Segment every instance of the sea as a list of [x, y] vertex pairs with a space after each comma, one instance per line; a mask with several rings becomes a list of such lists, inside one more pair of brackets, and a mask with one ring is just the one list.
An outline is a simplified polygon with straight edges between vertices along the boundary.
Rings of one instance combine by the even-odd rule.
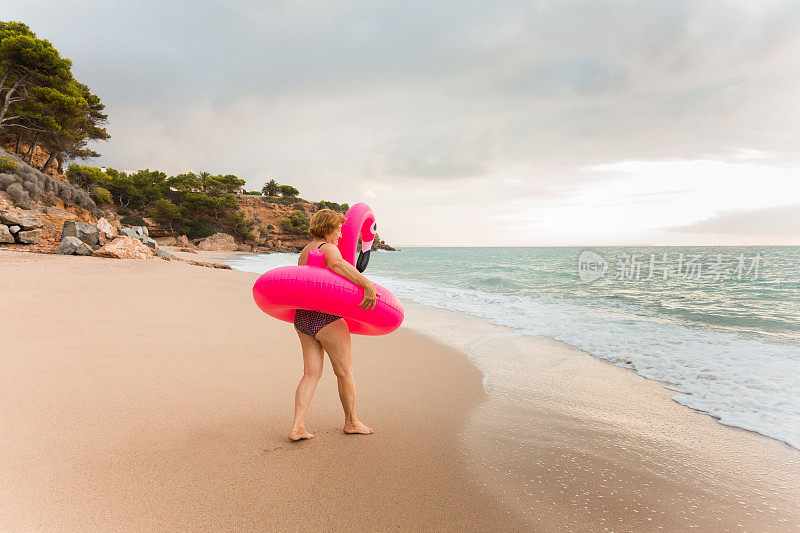
[[[625, 367], [678, 393], [673, 399], [691, 409], [713, 416], [719, 423], [755, 432], [800, 449], [800, 246], [674, 247], [638, 247], [403, 247], [399, 252], [373, 251], [365, 275], [407, 302], [460, 314], [511, 330], [519, 336], [545, 336], [570, 345], [600, 359]], [[523, 395], [508, 368], [525, 369], [525, 352], [498, 349], [478, 359], [490, 394], [506, 392]], [[256, 273], [297, 262], [297, 254], [246, 255], [228, 262], [235, 269]], [[446, 342], [453, 336], [442, 330], [439, 339]], [[436, 331], [435, 325], [426, 324], [425, 333]]]

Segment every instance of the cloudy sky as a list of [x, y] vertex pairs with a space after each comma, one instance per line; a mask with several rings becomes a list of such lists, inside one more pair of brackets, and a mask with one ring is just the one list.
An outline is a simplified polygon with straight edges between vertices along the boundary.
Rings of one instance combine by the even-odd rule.
[[368, 203], [375, 209], [382, 238], [399, 245], [800, 244], [800, 2], [750, 1], [432, 1], [91, 2], [4, 0], [2, 19], [23, 21], [73, 61], [76, 77], [91, 87], [108, 107], [112, 140], [97, 147], [103, 157], [94, 163], [124, 170], [155, 168], [171, 173], [203, 170], [236, 174], [255, 190], [270, 178], [296, 186], [304, 199]]

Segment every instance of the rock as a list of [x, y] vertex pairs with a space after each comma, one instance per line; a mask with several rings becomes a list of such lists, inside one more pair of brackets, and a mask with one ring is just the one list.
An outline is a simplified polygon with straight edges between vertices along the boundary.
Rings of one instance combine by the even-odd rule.
[[244, 252], [252, 252], [253, 250], [253, 246], [248, 244], [242, 244], [237, 246], [237, 251]]
[[80, 255], [85, 256], [92, 255], [93, 251], [91, 247], [76, 237], [70, 236], [65, 236], [59, 245], [55, 250], [55, 254], [70, 255]]
[[8, 228], [11, 233], [14, 234], [18, 233], [21, 229], [21, 227], [16, 225], [12, 226], [11, 226]]
[[145, 237], [142, 241], [145, 245], [155, 250], [156, 249], [158, 248], [158, 244], [154, 239], [147, 237]]
[[9, 230], [8, 226], [0, 224], [0, 243], [14, 243], [15, 240], [12, 234]]
[[118, 235], [125, 236], [138, 239], [138, 234], [133, 227], [121, 227], [118, 231]]
[[147, 227], [143, 226], [135, 226], [133, 227], [122, 227], [118, 230], [118, 234], [134, 238], [143, 242], [145, 239], [149, 238], [149, 233]]
[[34, 215], [25, 213], [0, 213], [0, 223], [7, 225], [16, 225], [25, 230], [30, 230], [38, 228], [42, 226], [42, 221]]
[[58, 216], [66, 218], [77, 218], [74, 214], [59, 208], [52, 206], [45, 206], [45, 213], [52, 216]]
[[195, 254], [197, 254], [197, 251], [193, 249], [189, 248], [180, 248], [180, 251], [183, 252]]
[[112, 241], [94, 252], [94, 255], [101, 257], [117, 258], [122, 259], [148, 259], [154, 257], [154, 251], [149, 248], [135, 238], [123, 235], [117, 237]]
[[237, 245], [232, 235], [221, 233], [217, 233], [200, 241], [198, 248], [201, 250], [210, 250], [233, 251], [237, 251]]
[[194, 244], [190, 242], [187, 236], [183, 235], [180, 236], [176, 238], [175, 246], [177, 246], [183, 248], [195, 248]]
[[177, 241], [176, 242], [176, 238], [172, 237], [162, 237], [157, 239], [156, 238], [157, 243], [161, 246], [175, 246]]
[[99, 232], [103, 233], [107, 238], [112, 238], [117, 236], [117, 231], [106, 218], [100, 218], [97, 222], [96, 226]]
[[200, 250], [223, 250], [229, 252], [233, 252], [237, 249], [236, 242], [233, 238], [233, 236], [226, 233], [215, 233], [215, 234], [202, 240], [197, 246]]
[[62, 237], [67, 236], [77, 237], [82, 241], [89, 245], [94, 245], [99, 244], [98, 231], [96, 226], [82, 222], [68, 220], [64, 222], [62, 230]]
[[35, 244], [39, 242], [43, 230], [36, 230], [31, 230], [21, 231], [16, 234], [16, 238], [20, 243], [29, 244]]
[[156, 252], [158, 256], [164, 259], [170, 260], [175, 258], [176, 257], [172, 254], [163, 250], [157, 250]]

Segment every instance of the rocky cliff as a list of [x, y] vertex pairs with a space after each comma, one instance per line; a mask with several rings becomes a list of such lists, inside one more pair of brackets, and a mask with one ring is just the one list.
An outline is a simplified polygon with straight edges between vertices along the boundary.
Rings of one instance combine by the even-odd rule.
[[[43, 223], [40, 240], [29, 250], [53, 251], [61, 241], [61, 227], [68, 220], [95, 224], [100, 217], [104, 217], [119, 228], [122, 218], [111, 205], [101, 210], [86, 192], [71, 185], [54, 164], [46, 175], [24, 163], [14, 153], [13, 142], [7, 151], [0, 149], [0, 154], [13, 168], [5, 175], [0, 168], [0, 212], [20, 213], [28, 211], [40, 218]], [[292, 203], [262, 196], [238, 194], [237, 199], [238, 205], [237, 209], [246, 219], [254, 221], [253, 237], [245, 242], [235, 242], [235, 249], [242, 251], [275, 252], [295, 252], [301, 250], [311, 238], [307, 231], [308, 219], [321, 208], [320, 202], [310, 202], [299, 199]], [[149, 225], [150, 236], [154, 238], [168, 238], [168, 231], [142, 212], [144, 223]], [[49, 154], [37, 148], [33, 157], [33, 167], [43, 166]], [[226, 246], [218, 249], [231, 249], [231, 244], [220, 237], [206, 239], [205, 246]], [[374, 245], [374, 249], [395, 250], [378, 237]], [[287, 220], [294, 215], [300, 224], [287, 224]], [[5, 241], [10, 245], [19, 244], [6, 237]], [[24, 154], [28, 147], [23, 145], [19, 151]], [[196, 239], [193, 243], [199, 245], [201, 239]]]
[[[308, 220], [320, 207], [318, 202], [299, 201], [291, 205], [269, 202], [266, 197], [251, 195], [240, 195], [236, 197], [239, 202], [239, 210], [246, 218], [256, 221], [256, 227], [254, 231], [256, 236], [255, 251], [274, 251], [291, 252], [300, 251], [309, 241], [311, 237], [306, 232], [298, 233], [283, 229], [283, 221], [299, 210]], [[395, 249], [388, 245], [377, 236], [374, 248], [393, 251]]]

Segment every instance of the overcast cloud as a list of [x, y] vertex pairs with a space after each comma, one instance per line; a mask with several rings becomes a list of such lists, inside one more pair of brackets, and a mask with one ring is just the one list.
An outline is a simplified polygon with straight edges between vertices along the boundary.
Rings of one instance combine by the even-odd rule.
[[723, 2], [715, 1], [619, 2], [590, 0], [539, 2], [196, 2], [4, 2], [3, 19], [23, 21], [73, 60], [75, 75], [101, 96], [110, 115], [111, 142], [98, 145], [102, 164], [125, 170], [155, 167], [171, 174], [188, 170], [236, 173], [254, 190], [270, 178], [297, 186], [306, 200], [367, 201], [377, 212], [383, 238], [398, 244], [503, 245], [510, 244], [800, 244], [800, 233], [780, 229], [782, 217], [793, 220], [800, 194], [800, 2]]

